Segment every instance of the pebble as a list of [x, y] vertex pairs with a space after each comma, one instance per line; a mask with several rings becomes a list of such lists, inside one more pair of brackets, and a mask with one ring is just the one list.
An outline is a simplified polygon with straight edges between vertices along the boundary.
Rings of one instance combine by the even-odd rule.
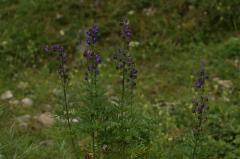
[[21, 101], [23, 105], [23, 106], [27, 106], [28, 107], [33, 105], [33, 100], [29, 98], [23, 98]]
[[18, 105], [20, 103], [19, 100], [11, 100], [10, 99], [9, 104], [14, 105]]
[[51, 146], [53, 145], [53, 141], [51, 140], [44, 140], [40, 142], [39, 145], [46, 147]]
[[60, 91], [62, 90], [56, 88], [52, 90], [52, 93], [56, 96], [60, 96], [62, 92]]
[[27, 88], [28, 87], [28, 83], [26, 82], [21, 81], [21, 83], [20, 81], [17, 87], [18, 88], [23, 90]]
[[232, 81], [228, 80], [222, 80], [217, 77], [212, 79], [214, 80], [213, 81], [217, 82], [216, 83], [224, 88], [228, 89], [232, 87], [233, 85]]
[[31, 118], [32, 117], [28, 114], [24, 115], [23, 115], [16, 118], [16, 120], [18, 123], [20, 129], [25, 130], [28, 128]]
[[9, 90], [5, 91], [1, 96], [1, 99], [4, 100], [8, 100], [12, 98], [13, 98], [13, 93]]
[[35, 117], [38, 122], [43, 126], [45, 127], [49, 127], [53, 125], [54, 124], [54, 120], [53, 116], [50, 112], [46, 112], [41, 114], [40, 115]]
[[18, 122], [28, 122], [31, 118], [32, 117], [28, 114], [24, 115], [23, 115], [16, 118]]

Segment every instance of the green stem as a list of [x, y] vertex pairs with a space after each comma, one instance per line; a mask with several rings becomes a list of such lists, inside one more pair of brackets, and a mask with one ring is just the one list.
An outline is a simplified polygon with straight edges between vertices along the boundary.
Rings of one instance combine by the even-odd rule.
[[195, 140], [194, 138], [195, 142], [194, 140], [194, 145], [192, 155], [192, 159], [195, 159], [197, 151], [196, 152], [198, 145], [198, 141], [199, 139], [197, 135], [197, 139], [194, 135]]
[[66, 84], [68, 82], [64, 81], [63, 82], [63, 88], [64, 100], [64, 104], [66, 112], [67, 124], [68, 128], [70, 132], [70, 135], [72, 147], [76, 155], [76, 158], [78, 159], [77, 151], [75, 150], [77, 150], [75, 145], [74, 138], [74, 133], [73, 133], [70, 121], [69, 109], [67, 97], [67, 93]]
[[92, 136], [92, 147], [93, 155], [93, 159], [95, 159], [95, 133], [93, 131]]

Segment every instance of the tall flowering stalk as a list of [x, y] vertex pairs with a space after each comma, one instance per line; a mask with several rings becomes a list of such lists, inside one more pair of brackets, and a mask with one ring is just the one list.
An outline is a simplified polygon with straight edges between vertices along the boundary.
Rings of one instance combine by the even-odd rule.
[[132, 58], [127, 52], [127, 51], [122, 48], [119, 48], [113, 55], [113, 59], [115, 63], [116, 67], [116, 69], [120, 72], [121, 80], [121, 103], [122, 113], [121, 115], [123, 118], [124, 114], [124, 106], [128, 103], [124, 103], [126, 102], [126, 94], [130, 94], [130, 103], [132, 107], [132, 99], [133, 91], [136, 85], [137, 74], [138, 72], [136, 68], [135, 69], [135, 64]]
[[96, 139], [97, 131], [98, 129], [96, 125], [98, 124], [98, 109], [101, 104], [97, 102], [99, 98], [98, 95], [98, 88], [97, 78], [100, 73], [98, 66], [102, 62], [102, 58], [99, 52], [96, 51], [95, 45], [97, 41], [97, 34], [99, 31], [98, 27], [95, 25], [87, 31], [86, 36], [86, 43], [87, 47], [83, 55], [86, 60], [87, 64], [87, 69], [85, 73], [85, 81], [88, 88], [88, 92], [89, 92], [88, 96], [89, 100], [88, 102], [91, 102], [87, 106], [90, 113], [88, 117], [85, 117], [90, 119], [90, 123], [92, 126], [89, 131], [90, 134], [92, 138], [92, 158], [95, 159], [96, 157], [96, 143], [97, 143]]
[[[67, 88], [69, 81], [69, 72], [67, 66], [67, 55], [62, 46], [58, 44], [55, 44], [51, 46], [46, 46], [45, 49], [46, 52], [50, 52], [57, 53], [58, 61], [59, 61], [58, 72], [59, 76], [61, 80], [63, 91], [64, 110], [65, 120], [66, 118], [68, 128], [70, 132], [71, 141], [74, 152], [77, 153], [75, 144], [74, 139], [74, 134], [72, 128], [71, 122], [70, 120], [69, 105], [67, 97]], [[78, 156], [75, 157], [78, 158]]]
[[208, 78], [205, 68], [204, 63], [202, 63], [194, 86], [196, 91], [196, 96], [193, 100], [193, 106], [194, 104], [193, 111], [194, 116], [195, 114], [196, 120], [196, 124], [193, 129], [194, 140], [194, 144], [192, 154], [192, 159], [195, 159], [197, 155], [197, 150], [201, 140], [200, 139], [201, 133], [202, 135], [202, 130], [204, 122], [205, 120], [206, 122], [206, 112], [208, 108], [207, 104], [208, 100], [208, 95], [207, 97], [205, 89], [206, 85], [206, 81]]
[[[116, 66], [116, 69], [119, 71], [121, 79], [121, 85], [120, 92], [121, 92], [119, 104], [120, 108], [119, 118], [121, 122], [120, 123], [120, 130], [123, 131], [123, 134], [128, 135], [126, 134], [125, 133], [129, 130], [126, 130], [130, 128], [126, 127], [125, 128], [126, 123], [129, 118], [130, 116], [130, 120], [131, 120], [133, 99], [133, 91], [136, 85], [136, 81], [138, 72], [136, 68], [135, 69], [135, 64], [132, 58], [128, 52], [129, 41], [130, 42], [131, 41], [132, 33], [131, 31], [127, 20], [122, 21], [121, 37], [123, 38], [123, 46], [122, 48], [118, 48], [112, 56]], [[123, 141], [120, 141], [122, 145], [121, 146], [123, 153], [125, 153], [126, 145], [124, 139], [120, 139]], [[129, 116], [128, 112], [128, 107], [131, 106], [131, 113]], [[125, 135], [124, 138], [126, 137]]]

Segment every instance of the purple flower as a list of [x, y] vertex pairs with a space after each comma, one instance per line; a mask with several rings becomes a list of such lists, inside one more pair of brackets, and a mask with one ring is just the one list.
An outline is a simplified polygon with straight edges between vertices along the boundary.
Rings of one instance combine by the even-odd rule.
[[120, 61], [117, 63], [116, 69], [120, 69], [124, 68], [124, 63]]
[[95, 56], [96, 63], [99, 64], [101, 63], [102, 59], [100, 54], [98, 52]]
[[204, 64], [202, 63], [199, 71], [198, 74], [195, 84], [195, 86], [194, 86], [199, 96], [195, 99], [193, 101], [194, 106], [193, 111], [193, 113], [197, 113], [198, 117], [200, 117], [205, 109], [207, 108], [208, 96], [205, 96], [204, 94], [205, 84], [208, 77], [207, 77], [205, 69]]
[[204, 88], [205, 82], [206, 79], [207, 81], [208, 77], [206, 74], [204, 65], [202, 62], [201, 67], [199, 71], [197, 79], [195, 83], [195, 87], [196, 89], [200, 89]]
[[134, 62], [132, 58], [124, 49], [120, 48], [115, 51], [112, 56], [114, 61], [116, 65], [116, 69], [120, 71], [125, 72], [126, 75], [127, 73], [127, 81], [131, 87], [131, 88], [135, 86], [136, 84], [135, 79], [136, 81], [138, 71], [136, 70]]
[[[98, 68], [98, 65], [101, 64], [102, 60], [101, 54], [97, 52], [91, 47], [87, 47], [87, 48], [83, 54], [83, 55], [86, 60], [88, 65], [87, 67], [87, 71], [88, 71], [85, 75], [85, 80], [88, 80], [90, 76], [88, 75], [90, 74], [99, 75], [100, 72]], [[99, 31], [98, 27], [95, 25], [89, 29], [86, 34], [86, 41], [88, 46], [93, 45], [97, 42], [97, 34]]]
[[87, 39], [86, 37], [86, 42], [88, 46], [93, 45], [97, 42], [97, 34], [99, 31], [98, 27], [99, 26], [95, 25], [93, 27], [89, 29], [86, 33]]
[[130, 71], [130, 78], [135, 79], [137, 78], [137, 75], [138, 71], [134, 68], [133, 67]]
[[59, 75], [64, 82], [65, 84], [68, 80], [68, 70], [66, 65], [67, 63], [67, 54], [65, 52], [63, 47], [59, 44], [54, 44], [50, 46], [45, 46], [45, 51], [48, 52], [52, 52], [57, 53], [57, 55], [59, 63], [58, 71]]
[[129, 23], [128, 20], [125, 19], [122, 24], [122, 37], [128, 42], [130, 42], [132, 36], [132, 32], [129, 27]]
[[204, 84], [204, 80], [200, 78], [198, 79], [197, 80], [195, 84], [195, 88], [200, 89], [202, 88]]

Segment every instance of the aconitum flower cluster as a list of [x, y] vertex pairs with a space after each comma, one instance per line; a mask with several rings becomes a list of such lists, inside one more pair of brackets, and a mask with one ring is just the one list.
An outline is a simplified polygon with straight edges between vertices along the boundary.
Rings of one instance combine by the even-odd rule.
[[128, 83], [129, 83], [131, 87], [134, 87], [136, 84], [137, 74], [138, 72], [136, 68], [135, 69], [135, 64], [133, 60], [129, 54], [124, 49], [120, 48], [116, 50], [116, 51], [113, 55], [113, 59], [116, 65], [116, 69], [122, 71], [122, 72], [124, 71], [126, 76], [123, 78], [126, 78]]
[[207, 107], [208, 96], [205, 95], [205, 85], [206, 81], [208, 78], [208, 77], [205, 70], [204, 64], [202, 63], [201, 67], [196, 80], [195, 85], [195, 89], [198, 94], [198, 97], [193, 100], [194, 107], [193, 109], [193, 113], [195, 113], [199, 115], [201, 115]]
[[88, 46], [93, 45], [97, 42], [97, 34], [99, 31], [99, 29], [97, 25], [93, 25], [95, 26], [91, 26], [93, 27], [91, 28], [86, 32], [86, 37], [87, 35], [86, 40]]
[[60, 76], [64, 83], [66, 83], [68, 80], [68, 70], [66, 66], [67, 64], [67, 55], [64, 50], [64, 49], [61, 45], [57, 44], [54, 44], [50, 46], [46, 46], [45, 49], [46, 52], [50, 52], [57, 53], [58, 58], [59, 62], [58, 72]]
[[98, 65], [102, 62], [102, 58], [99, 52], [95, 51], [94, 49], [94, 45], [97, 41], [97, 34], [99, 30], [97, 26], [95, 25], [87, 31], [86, 36], [86, 40], [87, 48], [84, 53], [83, 55], [84, 57], [87, 61], [87, 68], [88, 68], [86, 72], [85, 73], [85, 80], [88, 80], [91, 75], [97, 76], [100, 72], [99, 73]]
[[126, 41], [126, 42], [130, 42], [132, 37], [132, 32], [129, 26], [128, 20], [125, 19], [122, 23], [122, 32], [121, 30], [123, 39], [127, 40]]
[[[124, 76], [122, 80], [126, 80], [130, 85], [132, 89], [135, 85], [136, 87], [136, 81], [138, 72], [136, 68], [135, 69], [135, 64], [132, 58], [128, 52], [128, 51], [123, 48], [118, 48], [113, 55], [113, 59], [116, 65], [116, 69], [121, 71], [122, 73], [123, 71], [123, 76]], [[128, 20], [124, 20], [122, 23], [122, 27], [121, 30], [123, 41], [129, 43], [132, 37], [132, 32], [129, 26]]]

